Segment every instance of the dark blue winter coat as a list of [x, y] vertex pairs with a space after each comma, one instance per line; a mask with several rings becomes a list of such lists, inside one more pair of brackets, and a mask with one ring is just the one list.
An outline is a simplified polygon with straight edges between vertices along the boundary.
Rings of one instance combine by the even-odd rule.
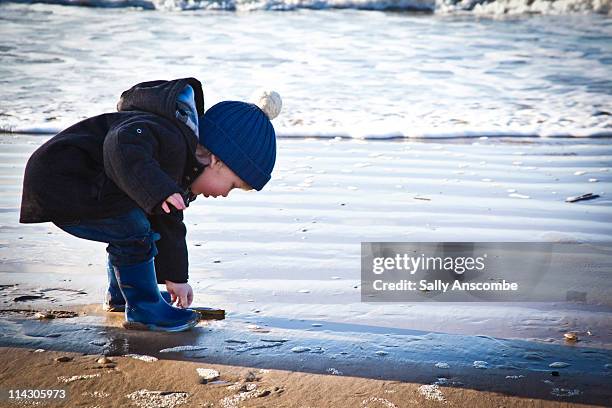
[[123, 93], [117, 105], [118, 112], [104, 114], [84, 120], [62, 131], [38, 148], [29, 159], [25, 169], [20, 219], [22, 223], [52, 222], [60, 224], [87, 219], [108, 218], [140, 206], [148, 215], [153, 228], [162, 237], [157, 243], [159, 253], [155, 261], [159, 281], [188, 282], [188, 263], [185, 237], [186, 231], [181, 211], [165, 214], [161, 209], [161, 202], [174, 193], [186, 194], [189, 186], [204, 168], [196, 159], [195, 152], [198, 139], [194, 132], [177, 113], [177, 97], [188, 84], [193, 88], [198, 117], [204, 113], [204, 103], [201, 83], [192, 77], [170, 81], [152, 81], [138, 84]]

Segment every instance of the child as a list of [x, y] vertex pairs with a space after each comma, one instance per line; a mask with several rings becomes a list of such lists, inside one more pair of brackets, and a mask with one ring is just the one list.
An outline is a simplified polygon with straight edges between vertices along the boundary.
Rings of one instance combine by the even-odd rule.
[[[81, 238], [107, 243], [109, 285], [104, 306], [106, 310], [125, 310], [126, 328], [138, 328], [171, 332], [187, 330], [198, 323], [198, 313], [186, 308], [193, 302], [193, 291], [188, 283], [188, 259], [183, 211], [197, 195], [226, 197], [233, 188], [261, 190], [270, 179], [276, 156], [275, 131], [270, 121], [280, 112], [281, 102], [277, 93], [264, 93], [257, 105], [235, 101], [220, 102], [205, 112], [201, 82], [192, 77], [170, 81], [141, 82], [123, 93], [117, 105], [118, 113], [107, 113], [81, 121], [56, 135], [34, 152], [26, 165], [20, 219], [22, 223], [52, 222], [64, 231]], [[165, 283], [168, 292], [160, 293], [157, 283]]]

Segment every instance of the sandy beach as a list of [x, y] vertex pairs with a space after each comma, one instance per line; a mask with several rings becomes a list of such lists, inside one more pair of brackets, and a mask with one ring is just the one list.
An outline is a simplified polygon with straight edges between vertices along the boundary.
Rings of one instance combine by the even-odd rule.
[[[126, 406], [130, 394], [143, 390], [187, 392], [185, 406], [356, 407], [453, 406], [521, 406], [608, 405], [610, 394], [604, 387], [612, 372], [612, 336], [610, 298], [601, 295], [597, 304], [555, 303], [365, 303], [360, 301], [359, 258], [360, 241], [502, 241], [604, 242], [612, 236], [610, 224], [610, 148], [605, 139], [463, 139], [459, 141], [387, 141], [280, 139], [278, 170], [269, 189], [260, 193], [237, 192], [226, 199], [197, 199], [186, 212], [194, 305], [225, 308], [227, 320], [203, 322], [191, 332], [174, 335], [123, 330], [121, 313], [104, 313], [99, 305], [106, 285], [104, 245], [75, 239], [50, 224], [19, 225], [17, 221], [23, 167], [28, 155], [48, 137], [21, 135], [1, 135], [0, 285], [2, 366], [1, 387], [63, 388], [75, 399], [66, 406]], [[198, 384], [196, 367], [217, 368], [223, 381], [213, 386]], [[75, 315], [38, 320], [35, 311], [70, 310]], [[591, 192], [600, 195], [599, 199], [567, 204], [565, 198]], [[610, 284], [605, 277], [588, 282], [593, 294]], [[116, 367], [95, 369], [99, 357], [108, 356]], [[148, 355], [160, 359], [152, 364], [132, 359], [129, 354]], [[92, 374], [101, 375], [63, 384], [58, 378]], [[576, 332], [580, 341], [568, 343], [563, 334]], [[64, 355], [74, 359], [64, 363], [53, 360]], [[260, 380], [248, 381], [250, 371]]]
[[[361, 407], [382, 408], [405, 407], [501, 407], [564, 407], [570, 405], [563, 402], [514, 397], [490, 392], [483, 392], [440, 385], [424, 385], [394, 381], [376, 380], [330, 374], [326, 375], [211, 364], [167, 360], [149, 362], [133, 357], [111, 357], [99, 364], [100, 356], [60, 352], [38, 351], [2, 347], [0, 360], [2, 364], [0, 375], [4, 388], [66, 389], [66, 399], [33, 404], [17, 400], [8, 400], [7, 407], [19, 406], [122, 407], [225, 407]], [[201, 384], [196, 370], [203, 367], [216, 370], [220, 375], [219, 379], [207, 384]], [[582, 404], [570, 404], [575, 407], [590, 406]], [[22, 381], [24, 374], [30, 379], [26, 382]]]

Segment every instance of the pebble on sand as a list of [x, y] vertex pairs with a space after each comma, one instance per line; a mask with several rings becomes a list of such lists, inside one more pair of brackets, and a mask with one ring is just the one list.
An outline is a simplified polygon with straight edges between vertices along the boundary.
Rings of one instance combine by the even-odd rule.
[[126, 397], [131, 400], [134, 405], [141, 408], [157, 407], [172, 408], [179, 405], [185, 404], [188, 400], [189, 394], [185, 392], [154, 391], [143, 389], [127, 395]]
[[296, 346], [291, 349], [292, 352], [297, 353], [302, 353], [307, 352], [311, 350], [311, 348], [307, 347], [300, 346]]
[[569, 333], [565, 333], [564, 336], [565, 341], [572, 343], [578, 341], [578, 337], [576, 333], [572, 332], [567, 332]]
[[46, 319], [72, 318], [78, 316], [78, 313], [69, 311], [65, 311], [49, 310], [51, 311], [37, 312], [34, 314], [34, 318], [41, 320]]
[[146, 355], [134, 354], [128, 354], [124, 356], [127, 357], [139, 360], [146, 362], [154, 362], [159, 360], [155, 357]]
[[259, 392], [256, 388], [256, 384], [248, 384], [255, 387], [250, 387], [246, 388], [237, 394], [230, 396], [224, 398], [219, 401], [220, 406], [223, 408], [238, 408], [240, 405], [240, 403], [246, 400], [257, 397]]
[[101, 365], [108, 364], [112, 363], [114, 362], [110, 359], [106, 357], [102, 357], [97, 360], [98, 365], [99, 364], [103, 364]]
[[57, 362], [69, 362], [73, 360], [73, 358], [68, 356], [60, 356], [62, 357], [58, 357], [54, 360]]
[[84, 392], [80, 395], [85, 396], [87, 396], [91, 398], [98, 398], [103, 399], [101, 398], [106, 398], [110, 397], [111, 394], [106, 392], [100, 391], [95, 391], [91, 392]]
[[[397, 405], [386, 399], [378, 397], [370, 397], [370, 398], [362, 401], [362, 403], [361, 407], [363, 408], [378, 407], [393, 408], [397, 408]], [[373, 405], [369, 405], [370, 403], [374, 403]]]
[[69, 377], [65, 376], [63, 376], [57, 377], [58, 381], [60, 381], [64, 383], [70, 383], [75, 381], [96, 378], [100, 377], [100, 374], [92, 374], [88, 375], [77, 375]]
[[418, 392], [428, 400], [432, 400], [441, 402], [445, 402], [446, 400], [439, 387], [436, 383], [432, 385], [423, 385], [419, 387]]
[[199, 379], [200, 383], [205, 384], [209, 382], [217, 380], [220, 376], [219, 372], [213, 369], [203, 368], [197, 368], [196, 371], [199, 377]]
[[262, 398], [267, 396], [270, 395], [272, 391], [268, 389], [263, 390], [259, 391], [256, 395], [257, 398]]

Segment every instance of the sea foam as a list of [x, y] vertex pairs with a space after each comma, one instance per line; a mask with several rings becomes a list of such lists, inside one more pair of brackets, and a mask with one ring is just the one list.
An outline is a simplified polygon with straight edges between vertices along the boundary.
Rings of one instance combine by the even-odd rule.
[[423, 11], [442, 14], [472, 12], [479, 15], [530, 14], [553, 14], [586, 13], [612, 14], [611, 0], [499, 0], [493, 1], [483, 0], [327, 0], [173, 0], [22, 0], [19, 3], [40, 3], [107, 8], [131, 8], [152, 9], [168, 11], [195, 10], [257, 11], [286, 11], [302, 9], [341, 9], [403, 11]]

